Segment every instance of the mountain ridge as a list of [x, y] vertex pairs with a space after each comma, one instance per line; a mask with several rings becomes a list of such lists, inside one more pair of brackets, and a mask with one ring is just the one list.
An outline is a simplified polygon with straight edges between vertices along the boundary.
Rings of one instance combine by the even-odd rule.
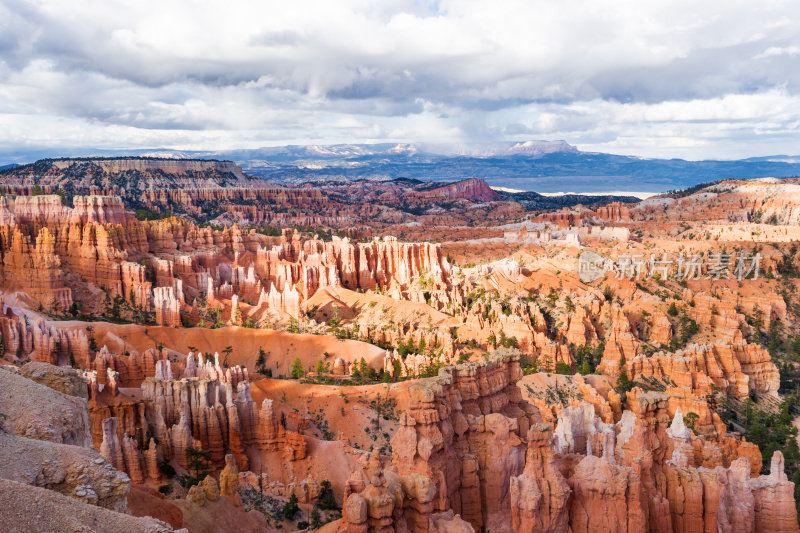
[[[554, 193], [568, 190], [583, 193], [599, 193], [607, 191], [640, 192], [654, 193], [690, 187], [700, 183], [724, 179], [744, 179], [770, 177], [790, 177], [800, 175], [800, 156], [775, 155], [735, 160], [711, 160], [657, 159], [597, 152], [584, 152], [564, 141], [527, 141], [519, 143], [502, 143], [491, 146], [466, 146], [453, 150], [434, 145], [398, 143], [314, 145], [291, 145], [253, 149], [208, 151], [146, 150], [129, 151], [128, 155], [141, 157], [154, 156], [170, 159], [215, 159], [232, 160], [247, 174], [282, 185], [339, 181], [346, 182], [363, 179], [381, 181], [404, 178], [432, 181], [452, 182], [473, 178], [483, 178], [489, 186], [547, 193]], [[5, 156], [9, 163], [21, 163], [23, 159]], [[0, 163], [6, 162], [0, 154]]]

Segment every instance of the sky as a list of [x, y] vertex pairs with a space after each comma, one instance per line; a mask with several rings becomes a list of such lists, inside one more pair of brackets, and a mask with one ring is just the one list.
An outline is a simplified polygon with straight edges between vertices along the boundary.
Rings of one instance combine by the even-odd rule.
[[348, 0], [237, 1], [167, 0], [154, 1], [0, 0], [0, 153], [47, 149], [64, 156], [77, 148], [219, 150], [280, 145], [391, 142], [429, 143], [457, 147], [539, 139], [562, 139], [584, 150], [654, 157], [734, 159], [773, 154], [800, 155], [800, 3], [796, 0], [585, 0], [404, 1]]

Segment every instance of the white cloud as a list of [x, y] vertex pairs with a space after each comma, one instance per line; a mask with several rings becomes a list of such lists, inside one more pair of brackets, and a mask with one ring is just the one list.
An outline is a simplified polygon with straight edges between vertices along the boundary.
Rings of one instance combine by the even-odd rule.
[[791, 0], [745, 1], [648, 0], [551, 0], [443, 1], [299, 0], [289, 3], [230, 1], [41, 1], [0, 0], [0, 145], [71, 147], [79, 140], [84, 146], [214, 148], [255, 146], [293, 142], [348, 142], [390, 140], [456, 143], [523, 139], [527, 136], [560, 138], [598, 149], [686, 157], [727, 156], [735, 146], [738, 156], [791, 151], [798, 131], [797, 96], [800, 92], [800, 72], [793, 63], [800, 50], [800, 3]]
[[800, 47], [796, 46], [787, 46], [785, 47], [773, 46], [768, 48], [763, 52], [755, 56], [755, 59], [762, 59], [775, 56], [795, 56], [800, 55]]

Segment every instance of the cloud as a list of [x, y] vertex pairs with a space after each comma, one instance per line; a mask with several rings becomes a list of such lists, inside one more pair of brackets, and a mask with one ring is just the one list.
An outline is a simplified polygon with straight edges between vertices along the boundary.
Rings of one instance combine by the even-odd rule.
[[[766, 2], [662, 0], [623, 3], [616, 0], [498, 0], [489, 4], [475, 0], [443, 1], [300, 0], [287, 4], [228, 1], [123, 2], [0, 0], [0, 126], [0, 145], [44, 143], [71, 147], [76, 140], [126, 147], [223, 148], [299, 142], [350, 142], [388, 140], [453, 143], [523, 140], [528, 136], [559, 138], [616, 151], [643, 150], [643, 154], [717, 156], [749, 137], [751, 150], [791, 151], [790, 137], [800, 128], [794, 106], [800, 91], [800, 72], [795, 65], [800, 45], [800, 3], [788, 0]], [[38, 134], [30, 125], [49, 130]], [[82, 127], [88, 134], [74, 136]]]
[[777, 46], [771, 46], [765, 50], [761, 53], [755, 56], [754, 59], [762, 59], [777, 56], [795, 56], [800, 55], [800, 47], [796, 46], [787, 46], [783, 47]]

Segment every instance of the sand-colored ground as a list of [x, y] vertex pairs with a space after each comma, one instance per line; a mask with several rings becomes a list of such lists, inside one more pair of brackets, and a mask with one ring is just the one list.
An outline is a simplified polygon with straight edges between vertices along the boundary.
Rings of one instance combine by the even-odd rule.
[[316, 292], [304, 305], [307, 310], [314, 310], [315, 319], [329, 320], [336, 312], [341, 319], [350, 320], [357, 318], [359, 322], [374, 324], [392, 321], [413, 324], [429, 324], [433, 326], [454, 326], [459, 324], [457, 319], [435, 309], [429, 305], [422, 303], [399, 300], [371, 292], [367, 293], [361, 293], [342, 288], [327, 287]]
[[305, 368], [312, 368], [321, 358], [332, 363], [338, 357], [350, 362], [364, 358], [370, 366], [376, 369], [382, 368], [384, 351], [375, 345], [353, 340], [340, 340], [331, 335], [293, 334], [273, 330], [244, 328], [235, 326], [213, 329], [196, 327], [192, 328], [178, 328], [97, 322], [90, 323], [71, 321], [67, 322], [53, 322], [58, 328], [83, 329], [91, 325], [98, 347], [107, 346], [111, 352], [118, 353], [134, 350], [141, 352], [162, 345], [166, 348], [184, 354], [195, 349], [207, 354], [220, 353], [229, 345], [233, 350], [228, 360], [231, 365], [240, 364], [254, 370], [260, 347], [266, 354], [266, 368], [272, 369], [274, 375], [288, 375], [291, 365], [295, 358], [299, 358]]

